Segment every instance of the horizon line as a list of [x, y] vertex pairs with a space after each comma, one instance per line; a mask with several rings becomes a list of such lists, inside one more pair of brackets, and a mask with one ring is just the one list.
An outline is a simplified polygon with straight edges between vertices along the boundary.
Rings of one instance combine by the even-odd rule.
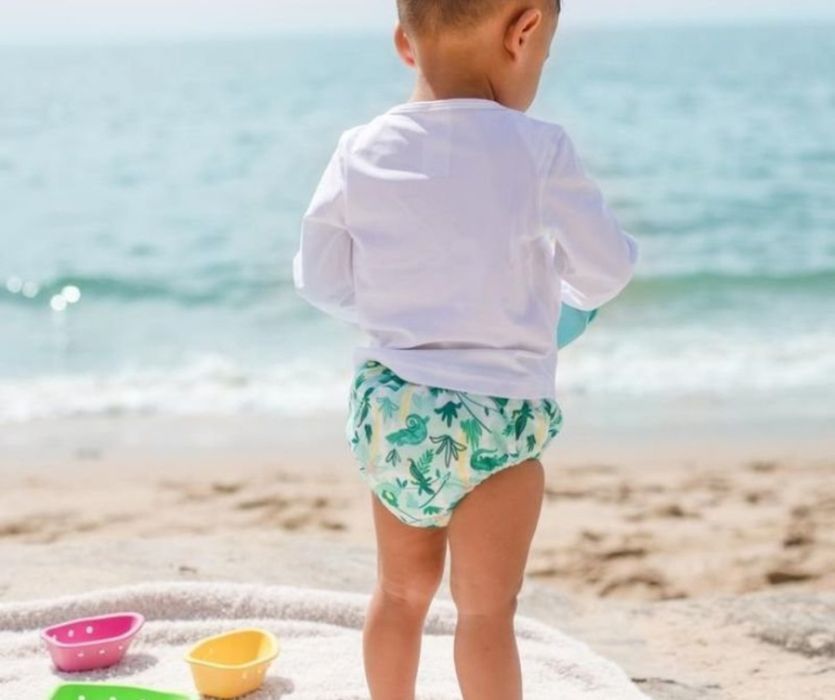
[[[139, 45], [257, 41], [285, 38], [376, 37], [388, 36], [393, 29], [377, 26], [276, 28], [261, 31], [257, 30], [191, 32], [187, 31], [157, 32], [119, 32], [114, 34], [94, 33], [72, 36], [46, 35], [9, 39], [0, 36], [0, 49], [33, 48], [69, 48], [135, 46]], [[673, 19], [668, 17], [653, 19], [645, 18], [625, 21], [587, 20], [560, 28], [563, 34], [592, 30], [641, 29], [681, 29], [707, 27], [730, 28], [743, 26], [756, 27], [806, 27], [810, 25], [816, 28], [826, 25], [835, 25], [835, 15], [782, 18], [778, 16], [758, 17], [745, 16], [733, 17], [712, 17]]]

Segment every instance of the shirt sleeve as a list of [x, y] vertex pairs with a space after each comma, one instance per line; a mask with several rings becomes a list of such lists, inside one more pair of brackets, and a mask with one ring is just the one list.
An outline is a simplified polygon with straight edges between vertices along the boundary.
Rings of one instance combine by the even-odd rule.
[[634, 237], [623, 230], [607, 205], [599, 188], [587, 174], [569, 137], [562, 130], [558, 137], [554, 154], [545, 176], [541, 198], [541, 213], [543, 227], [555, 244], [555, 260], [561, 276], [562, 301], [578, 309], [588, 311], [598, 308], [618, 295], [632, 278], [638, 258], [638, 244]]
[[339, 319], [351, 323], [357, 322], [353, 277], [352, 257], [353, 243], [346, 224], [343, 158], [344, 135], [343, 135], [322, 176], [302, 220], [299, 248], [293, 259], [293, 275], [294, 285], [299, 295], [314, 307]]

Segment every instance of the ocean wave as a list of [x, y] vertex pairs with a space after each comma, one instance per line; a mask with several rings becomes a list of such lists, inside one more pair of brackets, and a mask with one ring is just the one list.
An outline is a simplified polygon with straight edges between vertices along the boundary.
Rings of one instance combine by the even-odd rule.
[[300, 360], [269, 369], [249, 370], [227, 358], [219, 356], [204, 356], [180, 367], [166, 368], [133, 368], [110, 374], [91, 374], [40, 376], [22, 380], [0, 380], [0, 422], [19, 422], [54, 417], [143, 415], [163, 414], [180, 415], [227, 415], [251, 412], [280, 412], [309, 413], [329, 407], [336, 407], [345, 398], [349, 379], [346, 373]]
[[[285, 275], [262, 279], [228, 275], [215, 277], [211, 282], [187, 281], [154, 278], [142, 279], [101, 275], [62, 275], [41, 282], [28, 281], [30, 291], [26, 293], [10, 283], [0, 289], [0, 303], [38, 306], [69, 285], [78, 287], [85, 300], [132, 302], [156, 301], [189, 307], [205, 305], [238, 306], [272, 297], [276, 299], [283, 295], [292, 294], [292, 282]], [[667, 297], [672, 299], [679, 295], [693, 295], [744, 292], [779, 293], [783, 292], [816, 293], [828, 291], [835, 292], [835, 270], [823, 269], [791, 272], [757, 272], [747, 273], [704, 271], [689, 271], [655, 274], [639, 271], [629, 285], [628, 292], [633, 301], [646, 297]]]
[[[108, 374], [53, 375], [19, 379], [0, 379], [0, 424], [58, 417], [143, 415], [233, 415], [250, 413], [311, 414], [322, 411], [343, 411], [352, 371], [348, 360], [338, 366], [299, 359], [264, 368], [247, 367], [224, 356], [207, 355], [178, 367], [163, 368], [139, 367]], [[755, 395], [771, 400], [782, 392], [807, 392], [811, 395], [835, 390], [835, 336], [820, 333], [765, 343], [755, 338], [740, 341], [720, 334], [686, 338], [675, 334], [653, 338], [638, 334], [622, 337], [599, 333], [561, 351], [557, 376], [557, 395], [614, 396], [641, 398], [684, 398], [695, 395], [722, 398]]]
[[788, 272], [755, 272], [747, 273], [703, 271], [687, 271], [676, 274], [638, 275], [630, 282], [629, 289], [632, 294], [673, 295], [678, 293], [707, 292], [714, 294], [718, 291], [742, 291], [783, 292], [787, 291], [810, 292], [829, 290], [835, 291], [835, 270], [830, 269]]

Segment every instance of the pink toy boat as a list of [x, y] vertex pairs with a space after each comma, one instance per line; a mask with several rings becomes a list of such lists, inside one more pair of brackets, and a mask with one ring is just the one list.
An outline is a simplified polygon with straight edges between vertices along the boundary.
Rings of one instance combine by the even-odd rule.
[[129, 612], [77, 619], [52, 626], [41, 631], [41, 637], [46, 644], [57, 670], [68, 672], [76, 672], [93, 670], [107, 667], [119, 663], [126, 653], [133, 639], [144, 623], [144, 618], [141, 614]]

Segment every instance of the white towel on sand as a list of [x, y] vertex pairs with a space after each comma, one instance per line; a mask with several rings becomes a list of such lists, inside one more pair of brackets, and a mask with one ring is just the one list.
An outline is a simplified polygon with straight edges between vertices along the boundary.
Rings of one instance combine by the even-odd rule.
[[[241, 627], [258, 626], [277, 634], [282, 649], [261, 690], [247, 697], [251, 700], [368, 700], [362, 661], [362, 626], [369, 597], [363, 594], [296, 587], [204, 582], [150, 583], [92, 592], [78, 596], [0, 605], [0, 700], [44, 700], [59, 683], [102, 681], [196, 694], [184, 654], [198, 639]], [[517, 614], [516, 628], [524, 678], [525, 700], [647, 700], [619, 667], [598, 655], [587, 646], [531, 618]], [[121, 611], [137, 611], [147, 619], [123, 663], [102, 671], [77, 674], [60, 673], [54, 669], [38, 633], [41, 628], [70, 619]], [[453, 636], [457, 612], [451, 601], [435, 600], [425, 624], [418, 682], [417, 700], [461, 700], [455, 675], [453, 661]]]

